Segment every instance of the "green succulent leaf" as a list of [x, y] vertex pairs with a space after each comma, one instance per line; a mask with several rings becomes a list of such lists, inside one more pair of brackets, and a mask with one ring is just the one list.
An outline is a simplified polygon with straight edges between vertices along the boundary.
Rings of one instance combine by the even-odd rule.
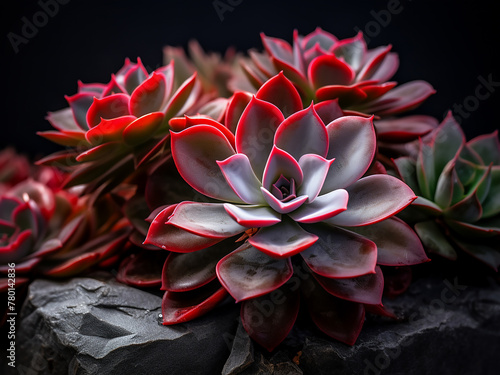
[[416, 167], [418, 185], [423, 197], [432, 200], [434, 196], [435, 192], [436, 184], [436, 176], [434, 160], [434, 148], [428, 145], [421, 142], [420, 148], [417, 160]]
[[492, 163], [495, 165], [500, 165], [500, 143], [498, 139], [498, 129], [496, 131], [490, 134], [478, 136], [467, 143], [481, 158], [486, 165]]
[[438, 179], [434, 200], [440, 207], [445, 208], [456, 203], [461, 200], [464, 196], [465, 189], [464, 188], [458, 177], [458, 175], [455, 169], [455, 160], [450, 160], [443, 170]]
[[491, 170], [491, 179], [490, 188], [488, 194], [485, 198], [482, 204], [483, 209], [483, 213], [482, 218], [488, 218], [493, 217], [500, 214], [500, 166], [493, 166]]
[[465, 137], [462, 130], [451, 114], [450, 112], [442, 123], [436, 130], [432, 139], [432, 146], [434, 154], [434, 166], [436, 175], [439, 175], [450, 160], [454, 159], [457, 153], [465, 143]]
[[422, 241], [424, 245], [428, 250], [438, 254], [448, 259], [455, 260], [457, 256], [456, 252], [453, 247], [448, 240], [442, 230], [435, 221], [426, 221], [415, 224], [415, 230]]
[[417, 196], [422, 195], [419, 185], [418, 180], [416, 173], [416, 162], [412, 158], [408, 157], [401, 157], [393, 160], [394, 164], [395, 163], [397, 171], [400, 177], [414, 192]]

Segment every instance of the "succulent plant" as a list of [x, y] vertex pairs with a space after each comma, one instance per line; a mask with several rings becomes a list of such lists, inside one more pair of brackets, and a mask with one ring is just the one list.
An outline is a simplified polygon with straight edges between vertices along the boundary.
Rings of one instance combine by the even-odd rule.
[[[171, 133], [173, 158], [180, 174], [193, 189], [210, 198], [209, 202], [185, 201], [167, 206], [154, 217], [144, 242], [170, 251], [163, 269], [162, 288], [166, 290], [162, 306], [163, 324], [174, 324], [192, 319], [208, 311], [229, 294], [241, 304], [241, 315], [244, 327], [252, 338], [270, 351], [281, 342], [294, 324], [299, 308], [300, 292], [306, 300], [314, 323], [328, 335], [349, 344], [354, 344], [363, 323], [365, 310], [387, 314], [381, 304], [383, 276], [377, 264], [397, 266], [425, 262], [427, 258], [417, 237], [408, 225], [393, 216], [417, 198], [407, 185], [387, 174], [375, 174], [363, 177], [372, 164], [376, 148], [375, 134], [372, 119], [356, 116], [339, 116], [337, 101], [327, 101], [304, 108], [299, 94], [291, 82], [280, 73], [265, 83], [244, 107], [237, 98], [231, 98], [225, 115], [226, 125], [202, 116], [178, 122], [181, 131]], [[263, 319], [256, 319], [263, 304], [272, 305], [272, 311]], [[240, 114], [237, 121], [227, 114]]]
[[7, 148], [0, 151], [0, 194], [3, 194], [7, 190], [18, 183], [28, 178], [30, 174], [30, 164], [27, 158], [18, 154], [11, 148]]
[[319, 101], [338, 99], [342, 109], [383, 116], [398, 114], [416, 107], [434, 92], [432, 86], [423, 81], [413, 81], [396, 87], [396, 82], [388, 81], [398, 69], [399, 61], [397, 54], [390, 51], [392, 46], [386, 46], [368, 49], [361, 32], [352, 38], [339, 40], [333, 35], [317, 27], [314, 32], [302, 37], [295, 30], [292, 46], [284, 40], [260, 34], [266, 52], [249, 51], [250, 58], [241, 62], [244, 75], [235, 77], [231, 84], [233, 90], [245, 90], [254, 92], [269, 78], [281, 71], [291, 80], [298, 90], [305, 106], [312, 100]]
[[80, 199], [66, 191], [55, 192], [45, 185], [32, 179], [28, 179], [13, 187], [0, 198], [1, 231], [0, 256], [0, 274], [4, 274], [8, 263], [16, 263], [16, 274], [30, 277], [40, 275], [55, 277], [63, 277], [75, 275], [90, 267], [107, 260], [116, 254], [127, 239], [130, 231], [127, 221], [123, 219], [117, 207], [113, 208], [114, 202], [108, 197], [101, 198], [92, 210], [87, 208], [86, 197]]
[[182, 47], [165, 46], [163, 50], [165, 64], [169, 64], [171, 61], [175, 61], [175, 82], [179, 85], [196, 72], [204, 88], [204, 92], [211, 92], [215, 94], [219, 97], [228, 97], [232, 94], [228, 87], [229, 80], [233, 77], [235, 70], [235, 66], [239, 60], [239, 55], [230, 47], [223, 56], [217, 53], [212, 52], [206, 53], [196, 40], [191, 40], [188, 44], [189, 58]]
[[66, 98], [71, 107], [58, 111], [49, 113], [47, 118], [56, 131], [38, 132], [41, 136], [70, 148], [42, 159], [38, 164], [54, 164], [60, 167], [70, 167], [77, 164], [79, 168], [70, 168], [71, 174], [64, 185], [68, 187], [85, 183], [93, 183], [87, 187], [89, 192], [104, 185], [115, 186], [131, 175], [134, 169], [161, 151], [168, 139], [168, 120], [175, 115], [183, 114], [199, 104], [200, 87], [195, 73], [178, 87], [174, 87], [174, 63], [157, 69], [152, 74], [148, 74], [141, 61], [134, 63], [127, 59], [124, 66], [113, 76], [108, 84], [84, 84], [80, 82], [77, 94]]
[[407, 210], [402, 213], [404, 219], [415, 224], [415, 229], [427, 249], [449, 259], [457, 259], [456, 249], [461, 249], [497, 271], [500, 264], [500, 149], [497, 130], [493, 134], [479, 136], [467, 142], [460, 127], [450, 112], [442, 123], [424, 140], [420, 140], [416, 157], [409, 156], [396, 159], [395, 163], [400, 177], [411, 187], [418, 197]]

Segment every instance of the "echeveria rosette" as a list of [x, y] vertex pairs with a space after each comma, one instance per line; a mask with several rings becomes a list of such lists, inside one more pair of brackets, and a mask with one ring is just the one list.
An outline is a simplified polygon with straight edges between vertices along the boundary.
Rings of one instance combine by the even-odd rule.
[[66, 166], [79, 165], [69, 177], [66, 186], [71, 186], [91, 182], [97, 187], [109, 182], [119, 182], [131, 174], [134, 167], [150, 159], [163, 149], [168, 140], [168, 120], [173, 116], [187, 113], [197, 105], [197, 99], [200, 94], [200, 86], [194, 74], [178, 87], [174, 86], [174, 63], [161, 67], [149, 74], [139, 59], [136, 64], [127, 59], [124, 66], [111, 79], [108, 84], [79, 84], [78, 93], [66, 98], [69, 104], [69, 108], [49, 113], [47, 118], [56, 131], [38, 132], [41, 136], [69, 148], [38, 161], [42, 164], [54, 164], [62, 167]]
[[418, 197], [407, 210], [402, 212], [402, 217], [409, 222], [415, 223], [415, 229], [427, 249], [449, 259], [457, 259], [456, 249], [461, 249], [497, 271], [500, 264], [500, 149], [497, 130], [493, 134], [479, 136], [467, 142], [459, 125], [450, 113], [433, 133], [425, 140], [421, 140], [416, 158], [404, 157], [395, 160], [399, 175], [414, 190]]
[[79, 198], [66, 191], [55, 192], [42, 183], [29, 179], [12, 188], [0, 198], [0, 228], [1, 232], [0, 255], [0, 274], [6, 274], [8, 263], [16, 263], [16, 274], [30, 278], [39, 275], [54, 277], [65, 277], [75, 275], [115, 256], [126, 241], [130, 232], [129, 223], [118, 214], [118, 208], [113, 212], [113, 201], [108, 197], [101, 198], [95, 205], [95, 209], [86, 208], [85, 198]]
[[[298, 311], [299, 289], [291, 287], [290, 282], [296, 266], [311, 274], [324, 291], [308, 295], [314, 322], [329, 335], [349, 344], [354, 344], [364, 319], [365, 304], [376, 311], [381, 305], [383, 278], [376, 265], [399, 265], [420, 263], [427, 260], [420, 243], [410, 227], [392, 216], [407, 206], [416, 198], [409, 187], [397, 179], [383, 173], [363, 177], [372, 163], [376, 148], [375, 133], [371, 119], [355, 116], [336, 117], [326, 125], [322, 119], [332, 115], [322, 103], [302, 108], [300, 97], [293, 85], [281, 74], [264, 84], [243, 111], [233, 134], [226, 125], [202, 121], [172, 135], [172, 155], [182, 177], [197, 191], [211, 198], [225, 203], [200, 203], [187, 201], [168, 206], [155, 217], [150, 227], [146, 242], [171, 251], [163, 268], [163, 287], [166, 291], [162, 307], [164, 324], [172, 324], [192, 319], [211, 308], [229, 293], [238, 302], [242, 302], [242, 321], [251, 337], [270, 350], [282, 341], [294, 323]], [[286, 301], [268, 319], [265, 329], [257, 327], [251, 320], [252, 300], [270, 298], [269, 294], [277, 290], [287, 296]], [[331, 302], [329, 306], [321, 301], [325, 293]], [[330, 320], [324, 319], [327, 314], [337, 317]], [[360, 277], [370, 279], [362, 283]]]
[[399, 61], [397, 54], [391, 51], [391, 45], [368, 49], [361, 33], [352, 38], [341, 40], [318, 27], [314, 32], [302, 37], [295, 31], [292, 45], [281, 39], [261, 35], [266, 52], [250, 51], [250, 59], [242, 61], [243, 76], [236, 77], [232, 83], [233, 90], [245, 90], [255, 92], [269, 78], [281, 71], [291, 80], [298, 90], [305, 106], [313, 100], [318, 101], [337, 99], [343, 109], [381, 116], [395, 115], [415, 108], [435, 91], [426, 81], [413, 81], [396, 87], [396, 82], [389, 81], [398, 69]]

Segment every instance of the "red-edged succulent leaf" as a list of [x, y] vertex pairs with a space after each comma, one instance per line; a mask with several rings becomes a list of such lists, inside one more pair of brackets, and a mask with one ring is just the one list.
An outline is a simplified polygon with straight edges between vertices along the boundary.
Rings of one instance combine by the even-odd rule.
[[256, 234], [249, 238], [249, 243], [266, 254], [276, 258], [286, 258], [296, 254], [310, 247], [318, 240], [317, 236], [306, 231], [296, 223], [284, 216], [282, 221], [278, 224], [272, 226], [261, 228]]
[[236, 133], [237, 126], [244, 111], [247, 106], [250, 102], [252, 98], [251, 94], [247, 92], [238, 91], [233, 94], [228, 103], [225, 115], [225, 123], [227, 127], [232, 133]]
[[[81, 127], [76, 121], [71, 107], [52, 112], [48, 112], [46, 118], [54, 128], [62, 132], [83, 132], [89, 128], [87, 126]], [[88, 105], [90, 106], [94, 98], [89, 98]], [[85, 117], [82, 118], [85, 120]]]
[[350, 116], [346, 116], [333, 121], [326, 127], [329, 139], [329, 147], [326, 159], [335, 159], [326, 178], [322, 190], [322, 194], [338, 188], [344, 188], [350, 185], [364, 175], [368, 169], [375, 155], [376, 147], [376, 143], [375, 132], [373, 126], [372, 119]]
[[96, 238], [88, 242], [81, 246], [59, 256], [56, 254], [49, 260], [56, 261], [54, 264], [49, 263], [43, 266], [43, 274], [52, 277], [66, 277], [75, 275], [109, 258], [122, 249], [127, 240], [130, 233], [130, 229], [125, 227], [118, 231], [107, 234]]
[[140, 117], [149, 113], [160, 111], [166, 102], [168, 92], [167, 83], [165, 75], [154, 72], [151, 76], [134, 89], [130, 97], [129, 108], [129, 112], [136, 117]]
[[198, 125], [186, 129], [179, 133], [171, 133], [172, 141], [171, 147], [174, 160], [180, 174], [194, 189], [207, 196], [226, 201], [240, 203], [244, 203], [236, 194], [228, 184], [216, 161], [222, 161], [235, 154], [234, 150], [229, 142], [222, 132], [211, 126], [205, 125]]
[[332, 164], [335, 159], [328, 160], [318, 155], [312, 154], [308, 154], [301, 157], [298, 162], [303, 174], [303, 183], [298, 187], [297, 192], [298, 195], [308, 195], [307, 203], [314, 201], [319, 194], [323, 186], [326, 177]]
[[255, 174], [248, 158], [245, 154], [235, 154], [225, 160], [217, 162], [227, 182], [238, 196], [246, 203], [253, 204], [261, 204], [265, 202], [260, 189], [262, 185], [259, 179]]
[[387, 175], [372, 175], [363, 178], [351, 185], [346, 189], [349, 195], [349, 201], [346, 210], [328, 220], [330, 224], [345, 226], [359, 226], [372, 224], [385, 219], [396, 214], [412, 203], [416, 198], [413, 192], [406, 184], [394, 177]]
[[164, 115], [160, 112], [152, 112], [138, 118], [133, 121], [124, 129], [122, 134], [124, 142], [128, 145], [133, 146], [143, 143], [151, 138], [164, 120]]
[[255, 206], [243, 205], [239, 206], [230, 204], [224, 204], [224, 207], [227, 213], [240, 225], [251, 228], [254, 227], [265, 227], [277, 224], [281, 221], [281, 215], [270, 207], [262, 206]]
[[330, 51], [335, 45], [339, 43], [338, 39], [333, 35], [323, 30], [318, 26], [314, 31], [305, 36], [301, 41], [301, 45], [305, 51], [317, 45], [326, 51]]
[[102, 119], [107, 119], [105, 120], [113, 119], [118, 117], [130, 115], [129, 108], [128, 110], [130, 97], [125, 94], [114, 94], [101, 99], [95, 98], [94, 99], [86, 114], [86, 120], [90, 128], [92, 128], [100, 123]]
[[380, 82], [383, 82], [391, 78], [397, 70], [399, 64], [399, 60], [396, 54], [390, 52], [392, 45], [383, 47], [379, 47], [370, 51], [370, 55], [362, 69], [358, 74], [357, 79], [358, 81], [367, 80], [376, 80]]
[[161, 250], [159, 251], [142, 251], [136, 254], [133, 254], [123, 260], [120, 265], [117, 276], [116, 275], [118, 281], [126, 284], [138, 287], [156, 287], [161, 285], [162, 266], [168, 254], [167, 252]]
[[68, 131], [63, 132], [53, 131], [46, 131], [42, 132], [37, 132], [37, 134], [47, 139], [52, 142], [56, 143], [60, 145], [71, 147], [83, 146], [87, 146], [87, 142], [85, 137], [85, 133], [81, 131], [70, 132]]
[[276, 130], [283, 121], [284, 117], [280, 110], [272, 104], [253, 97], [243, 112], [236, 131], [236, 152], [245, 154], [249, 159], [255, 173], [259, 179], [262, 175], [269, 155], [273, 147], [273, 142]]
[[209, 238], [194, 234], [179, 228], [171, 224], [166, 224], [169, 218], [172, 214], [176, 206], [177, 205], [172, 205], [161, 211], [154, 219], [151, 224], [144, 244], [153, 245], [163, 249], [181, 253], [185, 253], [200, 250], [213, 245], [221, 241], [221, 238]]
[[5, 246], [0, 247], [0, 263], [18, 262], [28, 255], [32, 248], [34, 244], [34, 239], [31, 230], [27, 229], [19, 233], [10, 243]]
[[347, 64], [333, 55], [326, 55], [315, 58], [308, 67], [308, 77], [314, 88], [316, 89], [327, 86], [334, 85], [349, 85], [353, 80], [355, 76], [354, 70]]
[[[364, 322], [365, 312], [364, 305], [359, 303], [348, 301], [336, 297], [326, 292], [319, 284], [315, 283], [309, 288], [310, 292], [307, 296], [307, 305], [312, 319], [316, 326], [324, 333], [333, 338], [349, 345], [354, 345], [361, 330]], [[312, 279], [307, 280], [313, 283]]]
[[193, 290], [203, 286], [216, 279], [216, 266], [219, 260], [235, 249], [237, 245], [234, 239], [228, 239], [215, 245], [190, 253], [170, 253], [163, 267], [162, 276], [162, 290], [166, 290], [176, 292], [181, 292]]
[[118, 141], [109, 142], [96, 146], [85, 151], [79, 154], [76, 158], [77, 161], [81, 163], [89, 162], [97, 160], [109, 160], [109, 156], [117, 153], [123, 147], [122, 143]]
[[227, 296], [227, 291], [216, 281], [213, 282], [200, 288], [186, 292], [165, 292], [162, 302], [162, 311], [163, 325], [170, 325], [190, 321], [205, 314], [211, 310]]
[[128, 67], [126, 69], [122, 70], [117, 73], [117, 77], [123, 77], [123, 86], [130, 95], [134, 90], [137, 87], [147, 78], [148, 74], [139, 57], [136, 64], [132, 64]]
[[413, 109], [420, 105], [421, 103], [431, 95], [435, 93], [435, 91], [431, 85], [424, 81], [412, 81], [401, 85], [393, 89], [369, 105], [364, 111], [370, 113], [376, 113], [381, 116], [393, 115]]
[[358, 32], [358, 34], [354, 37], [342, 40], [335, 43], [328, 47], [329, 43], [324, 44], [323, 48], [328, 51], [332, 51], [337, 57], [341, 57], [353, 70], [358, 71], [361, 67], [364, 62], [366, 56], [367, 48], [366, 43], [364, 40], [362, 32]]
[[324, 224], [316, 224], [306, 227], [306, 229], [319, 237], [318, 241], [308, 248], [301, 252], [302, 257], [313, 272], [322, 276], [333, 278], [350, 278], [364, 275], [375, 272], [375, 268], [377, 260], [377, 247], [375, 243], [370, 240], [355, 233], [339, 228], [332, 227]]
[[[333, 100], [337, 99], [341, 107], [348, 107], [352, 105], [366, 100], [368, 95], [360, 88], [358, 84], [348, 86], [336, 85], [331, 85], [319, 88], [316, 92], [316, 96], [319, 101]], [[369, 111], [365, 111], [363, 112], [370, 113]]]
[[429, 260], [426, 255], [419, 238], [411, 228], [401, 220], [394, 217], [382, 221], [371, 225], [349, 228], [353, 231], [374, 242], [377, 246], [377, 263], [381, 265], [396, 266], [420, 264]]
[[424, 136], [436, 128], [439, 122], [434, 117], [422, 115], [413, 115], [400, 118], [393, 118], [375, 121], [374, 124], [377, 131], [377, 136], [380, 141], [395, 142], [405, 142]]
[[[80, 129], [85, 131], [89, 129], [90, 127], [87, 120], [87, 113], [89, 109], [93, 103], [95, 99], [94, 94], [90, 93], [79, 93], [72, 96], [65, 96], [65, 98], [68, 102], [70, 106], [75, 122]], [[63, 125], [60, 121], [61, 127], [70, 124], [66, 120]], [[56, 122], [60, 119], [59, 115], [57, 119], [52, 117]], [[60, 111], [58, 114], [63, 115]], [[73, 126], [70, 127], [73, 128]]]
[[346, 190], [342, 189], [336, 189], [326, 194], [318, 196], [313, 202], [303, 205], [288, 215], [297, 222], [309, 224], [326, 220], [346, 210], [348, 203], [348, 194]]
[[282, 72], [270, 79], [259, 89], [255, 95], [255, 98], [272, 103], [277, 107], [278, 107], [285, 117], [287, 117], [296, 112], [302, 110], [302, 101], [298, 92], [291, 82], [286, 78]]
[[312, 104], [308, 108], [297, 112], [287, 118], [278, 128], [275, 135], [274, 142], [275, 146], [286, 151], [298, 161], [304, 154], [316, 154], [326, 158], [328, 149], [328, 133], [326, 128], [321, 119], [315, 111]]
[[214, 119], [219, 122], [224, 121], [225, 113], [229, 100], [225, 98], [217, 98], [207, 103], [201, 107], [198, 111], [200, 115], [207, 116]]
[[198, 125], [209, 125], [214, 127], [223, 133], [225, 137], [226, 137], [233, 147], [235, 147], [235, 136], [227, 127], [216, 121], [203, 115], [191, 116], [185, 115], [184, 118], [185, 122], [182, 129], [193, 126]]
[[293, 271], [290, 259], [275, 259], [265, 254], [249, 244], [245, 244], [218, 262], [216, 269], [219, 280], [237, 302], [261, 296], [271, 292], [284, 284], [292, 276]]
[[292, 328], [294, 324], [299, 311], [300, 303], [300, 295], [298, 291], [294, 291], [286, 284], [268, 294], [242, 302], [241, 311], [241, 319], [244, 328], [251, 338], [269, 351], [273, 351], [286, 337]]
[[339, 104], [337, 99], [329, 100], [323, 101], [314, 105], [314, 109], [323, 122], [326, 125], [335, 120], [343, 116], [344, 114]]
[[278, 213], [284, 214], [289, 213], [295, 210], [302, 205], [307, 201], [308, 197], [307, 195], [301, 195], [285, 202], [279, 199], [265, 188], [261, 187], [261, 191], [264, 198], [267, 203], [272, 209]]
[[168, 119], [175, 116], [184, 115], [184, 110], [192, 106], [198, 95], [200, 88], [199, 84], [197, 80], [197, 74], [195, 73], [181, 85], [173, 95], [167, 105], [165, 113], [165, 118]]
[[168, 223], [189, 232], [202, 236], [212, 238], [227, 238], [241, 233], [248, 229], [235, 221], [226, 211], [224, 204], [214, 203], [181, 202], [175, 208], [168, 220]]
[[384, 288], [384, 277], [380, 268], [377, 266], [374, 274], [368, 274], [354, 278], [334, 279], [318, 275], [314, 275], [319, 284], [329, 293], [339, 298], [346, 300], [366, 304], [375, 305], [382, 304], [381, 300]]

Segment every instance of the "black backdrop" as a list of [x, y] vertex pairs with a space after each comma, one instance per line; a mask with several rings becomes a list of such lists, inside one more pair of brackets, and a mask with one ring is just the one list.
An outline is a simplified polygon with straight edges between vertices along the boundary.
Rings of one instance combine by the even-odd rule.
[[[355, 36], [357, 28], [366, 31], [370, 48], [391, 43], [400, 56], [400, 68], [394, 79], [401, 83], [416, 79], [428, 80], [439, 91], [416, 111], [432, 115], [441, 119], [448, 108], [463, 106], [462, 124], [468, 137], [495, 130], [500, 126], [496, 115], [500, 88], [490, 84], [489, 92], [483, 81], [500, 82], [499, 37], [498, 15], [486, 1], [439, 1], [405, 0], [361, 1], [269, 1], [247, 0], [160, 1], [46, 0], [20, 0], [1, 3], [2, 55], [1, 64], [2, 84], [0, 148], [12, 144], [20, 151], [35, 157], [61, 149], [35, 135], [36, 130], [50, 130], [50, 125], [43, 119], [47, 111], [66, 107], [64, 95], [76, 93], [78, 79], [84, 82], [108, 82], [111, 73], [121, 67], [126, 56], [134, 59], [139, 55], [147, 67], [156, 68], [162, 61], [162, 48], [165, 44], [186, 46], [189, 39], [197, 38], [206, 50], [223, 51], [231, 45], [242, 51], [254, 47], [262, 50], [259, 32], [291, 40], [293, 28], [297, 28], [301, 34], [310, 33], [317, 25], [342, 38]], [[26, 20], [39, 23], [36, 31], [25, 29]]]

